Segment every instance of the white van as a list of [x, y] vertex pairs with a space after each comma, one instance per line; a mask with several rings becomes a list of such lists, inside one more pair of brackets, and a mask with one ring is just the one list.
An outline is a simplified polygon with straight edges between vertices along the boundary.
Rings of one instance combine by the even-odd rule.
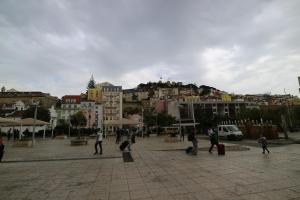
[[218, 125], [218, 133], [219, 137], [227, 138], [229, 140], [242, 140], [243, 138], [243, 134], [236, 125]]

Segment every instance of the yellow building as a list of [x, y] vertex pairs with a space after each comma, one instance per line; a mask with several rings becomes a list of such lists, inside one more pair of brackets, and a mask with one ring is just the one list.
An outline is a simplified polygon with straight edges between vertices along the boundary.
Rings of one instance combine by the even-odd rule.
[[87, 93], [88, 97], [87, 96], [88, 100], [96, 101], [94, 102], [98, 103], [101, 103], [102, 99], [102, 93], [101, 89], [97, 88], [91, 88], [90, 90], [89, 88]]
[[194, 103], [202, 101], [201, 100], [200, 96], [184, 96], [184, 100], [185, 102]]
[[297, 97], [293, 97], [290, 101], [291, 105], [300, 105], [300, 99]]
[[224, 94], [222, 96], [221, 95], [222, 101], [229, 102], [231, 102], [231, 96], [227, 94]]

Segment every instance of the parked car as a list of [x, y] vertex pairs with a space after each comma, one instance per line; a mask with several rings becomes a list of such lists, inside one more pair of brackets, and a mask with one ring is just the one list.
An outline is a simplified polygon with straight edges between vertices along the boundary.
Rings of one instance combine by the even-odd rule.
[[242, 140], [243, 138], [243, 134], [236, 125], [218, 125], [218, 134], [220, 138], [225, 138], [229, 140]]

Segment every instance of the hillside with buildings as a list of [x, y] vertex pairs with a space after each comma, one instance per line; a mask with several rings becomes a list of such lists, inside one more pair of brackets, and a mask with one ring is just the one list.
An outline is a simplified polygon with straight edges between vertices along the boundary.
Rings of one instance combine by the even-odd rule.
[[60, 99], [54, 97], [47, 93], [39, 92], [21, 92], [14, 90], [6, 90], [2, 88], [0, 95], [0, 114], [2, 117], [15, 118], [22, 118], [23, 111], [29, 109], [34, 102], [39, 102], [39, 106], [49, 109], [51, 122], [55, 126], [61, 122], [68, 123], [71, 116], [80, 111], [82, 112], [87, 120], [86, 128], [102, 128], [109, 133], [113, 133], [118, 128], [125, 126], [130, 126], [143, 127], [143, 113], [154, 115], [158, 113], [165, 113], [175, 118], [177, 121], [183, 119], [194, 119], [195, 124], [195, 113], [203, 113], [202, 110], [215, 116], [222, 116], [234, 119], [243, 110], [247, 109], [274, 108], [282, 106], [296, 106], [300, 105], [300, 99], [292, 95], [248, 94], [244, 95], [236, 94], [231, 94], [206, 85], [186, 84], [179, 82], [162, 81], [156, 82], [140, 83], [136, 88], [130, 89], [122, 89], [122, 86], [116, 86], [108, 82], [96, 83], [92, 75], [88, 85], [87, 90], [79, 94], [66, 94]]

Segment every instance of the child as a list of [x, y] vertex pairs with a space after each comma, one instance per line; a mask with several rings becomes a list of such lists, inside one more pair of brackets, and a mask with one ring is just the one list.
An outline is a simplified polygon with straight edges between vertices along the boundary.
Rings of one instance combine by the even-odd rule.
[[263, 151], [262, 153], [265, 154], [265, 151], [267, 151], [269, 155], [270, 152], [267, 147], [268, 143], [267, 142], [266, 136], [265, 138], [262, 134], [261, 137], [260, 137], [258, 142], [261, 143], [261, 144]]

